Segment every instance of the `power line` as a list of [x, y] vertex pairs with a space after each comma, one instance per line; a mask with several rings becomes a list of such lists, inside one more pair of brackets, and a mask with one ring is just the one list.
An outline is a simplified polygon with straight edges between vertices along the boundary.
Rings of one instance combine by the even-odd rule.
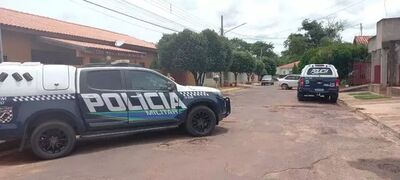
[[[91, 10], [108, 17], [110, 17], [117, 20], [127, 23], [136, 27], [138, 27], [155, 32], [163, 34], [166, 32], [164, 32], [150, 28], [144, 26], [138, 25], [140, 24], [133, 23], [130, 21], [128, 21], [124, 19], [105, 13], [102, 11], [95, 9], [95, 8], [84, 5], [86, 7]], [[69, 0], [72, 2], [78, 5], [82, 5], [80, 3], [76, 2], [76, 0]]]
[[170, 11], [173, 12], [177, 12], [178, 14], [182, 14], [187, 15], [187, 18], [197, 21], [200, 21], [206, 25], [209, 26], [213, 27], [215, 29], [219, 29], [219, 27], [203, 19], [196, 16], [184, 9], [179, 7], [180, 6], [176, 6], [169, 2], [165, 0], [152, 0], [152, 1], [157, 3], [158, 2], [159, 4], [163, 4], [168, 6], [174, 10], [176, 9], [176, 11]]
[[156, 1], [146, 0], [144, 1], [151, 5], [158, 8], [159, 9], [165, 11], [163, 12], [168, 12], [168, 13], [173, 15], [179, 19], [180, 19], [186, 22], [191, 25], [198, 27], [199, 29], [203, 29], [203, 25], [194, 24], [193, 22], [198, 22], [198, 20], [191, 19], [191, 18], [185, 15], [180, 13], [177, 11], [171, 11], [172, 5], [170, 7], [166, 7], [158, 2]]
[[120, 0], [116, 2], [122, 2], [129, 6], [131, 6], [137, 9], [139, 9], [153, 16], [156, 16], [158, 20], [161, 19], [166, 20], [163, 22], [167, 21], [168, 22], [182, 27], [185, 28], [195, 31], [194, 29], [186, 26], [175, 21], [171, 20], [153, 12], [143, 8], [139, 6], [129, 2], [125, 0]]
[[165, 29], [175, 32], [179, 32], [178, 30], [170, 28], [165, 26], [159, 25], [155, 23], [145, 20], [135, 17], [125, 13], [121, 12], [118, 11], [104, 6], [93, 2], [88, 0], [81, 0], [85, 2], [101, 8], [108, 10], [121, 15], [134, 19], [138, 21], [139, 21], [155, 26]]

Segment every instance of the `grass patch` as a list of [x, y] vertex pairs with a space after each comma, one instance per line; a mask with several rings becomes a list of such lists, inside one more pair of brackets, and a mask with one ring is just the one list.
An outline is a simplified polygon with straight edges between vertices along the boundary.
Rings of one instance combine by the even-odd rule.
[[348, 94], [350, 95], [357, 99], [366, 100], [377, 99], [386, 98], [385, 96], [369, 92], [362, 92], [358, 93], [352, 93]]

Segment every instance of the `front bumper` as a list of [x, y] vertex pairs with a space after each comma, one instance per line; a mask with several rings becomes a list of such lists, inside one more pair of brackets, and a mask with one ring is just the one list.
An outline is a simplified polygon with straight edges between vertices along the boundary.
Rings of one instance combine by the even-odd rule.
[[337, 88], [331, 88], [325, 89], [322, 91], [316, 91], [315, 89], [311, 88], [300, 88], [299, 87], [298, 92], [304, 95], [337, 95], [339, 93], [339, 89]]
[[230, 99], [229, 97], [224, 97], [224, 106], [222, 114], [222, 118], [224, 118], [228, 116], [231, 112], [231, 108]]

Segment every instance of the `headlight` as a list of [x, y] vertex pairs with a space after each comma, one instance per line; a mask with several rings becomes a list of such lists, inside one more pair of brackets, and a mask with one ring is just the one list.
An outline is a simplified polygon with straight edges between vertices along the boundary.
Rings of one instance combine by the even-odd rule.
[[223, 95], [221, 91], [217, 91], [219, 92], [212, 92], [215, 94], [220, 97], [223, 97]]

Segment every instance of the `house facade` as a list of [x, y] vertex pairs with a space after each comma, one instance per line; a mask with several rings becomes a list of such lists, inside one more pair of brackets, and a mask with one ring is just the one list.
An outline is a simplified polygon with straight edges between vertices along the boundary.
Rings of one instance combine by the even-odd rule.
[[279, 75], [285, 75], [292, 74], [292, 70], [295, 65], [298, 66], [300, 62], [301, 61], [296, 61], [291, 63], [283, 65], [282, 65], [276, 68], [276, 74]]
[[0, 61], [7, 62], [40, 62], [46, 64], [63, 64], [81, 66], [91, 63], [101, 63], [124, 59], [129, 61], [130, 63], [145, 67], [149, 67], [152, 61], [157, 55], [155, 44], [148, 42], [126, 35], [109, 31], [50, 18], [16, 11], [8, 9], [0, 8]]
[[400, 18], [389, 18], [380, 20], [377, 24], [377, 34], [369, 40], [368, 46], [368, 50], [370, 54], [371, 58], [371, 79], [372, 83], [371, 88], [372, 91], [391, 96], [396, 95], [400, 95], [400, 34], [398, 30], [400, 27]]
[[[369, 60], [365, 59], [361, 59], [360, 61], [357, 61], [353, 63], [353, 70], [350, 76], [350, 84], [353, 85], [358, 85], [369, 84], [371, 81], [371, 63]], [[356, 45], [361, 45], [367, 47], [368, 45], [369, 39], [373, 38], [371, 37], [373, 36], [355, 36], [353, 40], [353, 44]]]

